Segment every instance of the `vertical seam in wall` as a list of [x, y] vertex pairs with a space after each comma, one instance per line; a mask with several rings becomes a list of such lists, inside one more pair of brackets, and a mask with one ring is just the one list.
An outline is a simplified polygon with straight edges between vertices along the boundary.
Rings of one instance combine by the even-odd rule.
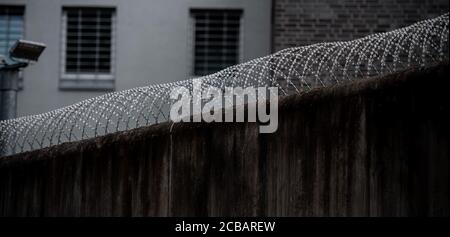
[[268, 216], [269, 216], [268, 209], [268, 180], [267, 182], [268, 175], [267, 162], [268, 164], [267, 149], [267, 140], [265, 136], [258, 132], [257, 137], [258, 135], [257, 141], [258, 139], [258, 149], [260, 153], [258, 156], [259, 158], [259, 162], [258, 166], [259, 174], [260, 188], [259, 193], [260, 197], [258, 205], [259, 205], [258, 211], [256, 214], [261, 217]]
[[167, 215], [165, 216], [171, 216], [171, 174], [172, 166], [173, 146], [173, 138], [172, 133], [173, 127], [175, 123], [172, 121], [170, 121], [171, 125], [170, 124], [169, 135], [170, 139], [169, 144], [170, 142], [169, 147], [170, 151], [169, 152], [168, 164], [167, 179], [168, 184], [167, 189], [168, 194], [167, 195]]
[[371, 147], [370, 142], [370, 135], [372, 135], [368, 133], [367, 119], [367, 110], [368, 106], [370, 106], [368, 102], [370, 99], [364, 98], [362, 103], [363, 107], [362, 115], [364, 120], [362, 124], [360, 125], [364, 126], [365, 146], [364, 157], [366, 158], [365, 162], [365, 168], [366, 182], [365, 180], [366, 188], [366, 198], [365, 208], [366, 208], [365, 212], [365, 216], [369, 217], [372, 216], [371, 207], [371, 156], [370, 151]]

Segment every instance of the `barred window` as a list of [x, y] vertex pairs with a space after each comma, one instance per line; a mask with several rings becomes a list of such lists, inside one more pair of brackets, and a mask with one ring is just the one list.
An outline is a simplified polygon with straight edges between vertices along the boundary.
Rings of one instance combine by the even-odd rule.
[[11, 60], [8, 58], [9, 50], [16, 40], [23, 38], [24, 24], [24, 6], [10, 6], [0, 5], [0, 55], [3, 55], [8, 63]]
[[191, 11], [191, 15], [194, 21], [194, 58], [193, 71], [194, 75], [200, 76], [210, 74], [235, 64], [239, 63], [240, 41], [240, 25], [242, 13], [242, 10], [223, 10], [193, 9]]
[[65, 8], [66, 33], [66, 63], [65, 68], [67, 73], [111, 73], [112, 27], [113, 9], [97, 8]]

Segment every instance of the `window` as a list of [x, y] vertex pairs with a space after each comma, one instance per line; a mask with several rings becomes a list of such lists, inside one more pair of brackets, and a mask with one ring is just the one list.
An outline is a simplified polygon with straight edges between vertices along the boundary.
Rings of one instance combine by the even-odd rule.
[[75, 8], [71, 7], [63, 9], [63, 37], [62, 54], [63, 62], [62, 69], [63, 73], [60, 85], [61, 89], [82, 89], [86, 90], [93, 89], [105, 89], [109, 90], [114, 89], [114, 39], [115, 13], [114, 9], [108, 8]]
[[210, 74], [225, 68], [239, 63], [240, 59], [240, 45], [241, 41], [240, 36], [240, 24], [242, 12], [241, 10], [214, 10], [196, 9], [191, 11], [191, 15], [194, 21], [194, 60], [193, 71], [194, 75], [199, 76]]
[[24, 24], [24, 6], [6, 6], [0, 5], [0, 55], [4, 55], [8, 63], [12, 61], [7, 57], [9, 53], [9, 50], [16, 40], [23, 38]]
[[[24, 6], [10, 6], [0, 5], [0, 53], [8, 64], [13, 62], [8, 56], [9, 54], [9, 50], [15, 41], [23, 38], [24, 30]], [[19, 71], [18, 88], [23, 90], [23, 71]]]

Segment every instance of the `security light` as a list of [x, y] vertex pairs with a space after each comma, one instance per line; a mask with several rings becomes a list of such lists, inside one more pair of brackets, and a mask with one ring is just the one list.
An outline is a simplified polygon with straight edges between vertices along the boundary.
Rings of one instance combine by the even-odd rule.
[[19, 73], [21, 69], [27, 67], [30, 61], [37, 61], [42, 52], [46, 47], [46, 45], [41, 43], [23, 40], [17, 40], [9, 51], [9, 56], [5, 58], [0, 57], [0, 88], [1, 86], [0, 95], [0, 120], [10, 119], [16, 117], [16, 112], [18, 84]]
[[46, 45], [45, 44], [31, 41], [23, 40], [17, 40], [11, 48], [9, 52], [10, 53], [10, 57], [18, 59], [33, 61], [37, 61], [39, 57], [43, 51], [46, 47]]

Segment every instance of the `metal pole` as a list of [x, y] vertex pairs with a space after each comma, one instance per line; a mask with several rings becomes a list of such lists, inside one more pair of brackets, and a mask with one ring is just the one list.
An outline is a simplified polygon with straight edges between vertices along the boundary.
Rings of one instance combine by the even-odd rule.
[[26, 66], [26, 64], [18, 63], [19, 64], [10, 65], [0, 68], [0, 120], [12, 119], [16, 117], [17, 105], [17, 94], [18, 88], [19, 68]]

